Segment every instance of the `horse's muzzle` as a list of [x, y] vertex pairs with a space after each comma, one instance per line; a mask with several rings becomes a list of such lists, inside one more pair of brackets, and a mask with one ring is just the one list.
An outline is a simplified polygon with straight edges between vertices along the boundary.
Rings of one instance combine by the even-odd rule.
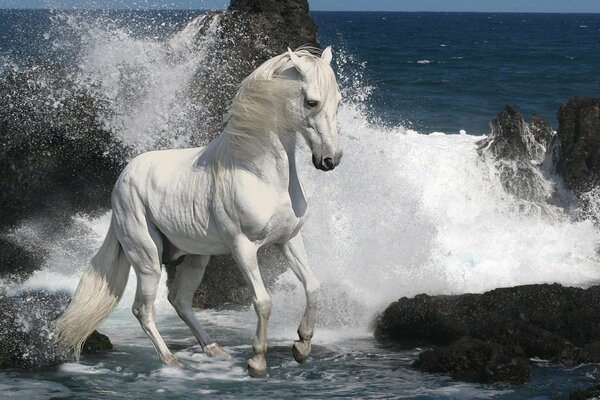
[[320, 160], [318, 160], [313, 154], [312, 159], [313, 165], [318, 169], [324, 171], [328, 171], [332, 170], [339, 164], [341, 159], [341, 155], [333, 158], [331, 157], [326, 157]]

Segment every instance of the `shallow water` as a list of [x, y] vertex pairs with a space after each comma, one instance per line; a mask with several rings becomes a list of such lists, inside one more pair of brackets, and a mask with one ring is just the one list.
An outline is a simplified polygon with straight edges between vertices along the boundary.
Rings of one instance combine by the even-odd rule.
[[[211, 359], [205, 356], [181, 321], [174, 314], [159, 317], [158, 324], [167, 342], [183, 365], [182, 369], [163, 367], [149, 342], [128, 310], [119, 308], [102, 328], [113, 340], [115, 350], [99, 356], [84, 356], [79, 363], [67, 363], [59, 366], [31, 372], [8, 371], [0, 373], [0, 387], [4, 398], [17, 399], [83, 398], [90, 399], [124, 399], [153, 397], [161, 399], [230, 398], [350, 398], [372, 399], [385, 398], [426, 399], [551, 399], [565, 395], [574, 387], [581, 387], [600, 374], [596, 366], [564, 368], [542, 364], [535, 365], [532, 372], [532, 382], [518, 387], [500, 384], [485, 385], [456, 382], [445, 376], [421, 373], [410, 366], [421, 348], [402, 349], [377, 342], [366, 332], [318, 331], [314, 343], [312, 356], [306, 364], [298, 365], [291, 356], [291, 344], [295, 337], [292, 327], [272, 329], [267, 359], [269, 366], [268, 377], [264, 379], [252, 379], [247, 376], [246, 359], [252, 355], [251, 342], [254, 329], [254, 316], [252, 310], [219, 312], [208, 311], [198, 312], [198, 317], [207, 322], [206, 327], [233, 357], [227, 361]], [[277, 326], [277, 314], [274, 319]]]

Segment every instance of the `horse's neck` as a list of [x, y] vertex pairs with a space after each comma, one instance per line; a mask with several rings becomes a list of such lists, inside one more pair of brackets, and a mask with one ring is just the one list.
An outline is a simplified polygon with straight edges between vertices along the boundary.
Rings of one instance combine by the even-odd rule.
[[246, 168], [254, 171], [264, 180], [272, 184], [281, 184], [287, 187], [289, 178], [290, 163], [295, 163], [296, 139], [294, 134], [277, 134], [270, 131], [261, 144], [262, 153], [254, 155], [248, 159], [244, 159], [234, 160], [235, 163]]

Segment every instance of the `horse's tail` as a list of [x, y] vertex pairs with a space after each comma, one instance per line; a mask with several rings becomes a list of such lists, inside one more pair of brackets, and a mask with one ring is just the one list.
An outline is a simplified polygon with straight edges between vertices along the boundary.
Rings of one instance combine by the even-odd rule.
[[97, 253], [92, 259], [79, 282], [77, 289], [70, 303], [64, 313], [56, 320], [53, 339], [57, 347], [57, 355], [64, 357], [72, 357], [79, 358], [84, 342], [88, 337], [106, 318], [116, 306], [121, 298], [126, 286], [130, 269], [130, 265], [118, 240], [111, 222], [107, 235], [102, 245]]

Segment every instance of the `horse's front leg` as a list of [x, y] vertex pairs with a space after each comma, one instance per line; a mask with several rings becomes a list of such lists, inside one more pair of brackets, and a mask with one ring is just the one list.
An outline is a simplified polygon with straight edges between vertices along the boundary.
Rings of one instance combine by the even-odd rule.
[[306, 309], [298, 330], [299, 340], [294, 342], [292, 351], [294, 357], [297, 362], [302, 363], [308, 359], [311, 349], [311, 340], [313, 336], [316, 312], [320, 297], [320, 285], [310, 268], [301, 235], [298, 233], [295, 237], [285, 243], [277, 245], [281, 250], [287, 259], [291, 268], [303, 284], [306, 295]]
[[253, 344], [254, 357], [248, 360], [248, 368], [250, 376], [255, 377], [265, 377], [267, 370], [266, 358], [267, 344], [267, 325], [272, 306], [270, 297], [263, 283], [257, 260], [257, 249], [256, 245], [243, 236], [234, 242], [232, 249], [232, 254], [247, 283], [251, 288], [253, 292], [253, 304], [258, 317], [258, 321], [257, 328]]

